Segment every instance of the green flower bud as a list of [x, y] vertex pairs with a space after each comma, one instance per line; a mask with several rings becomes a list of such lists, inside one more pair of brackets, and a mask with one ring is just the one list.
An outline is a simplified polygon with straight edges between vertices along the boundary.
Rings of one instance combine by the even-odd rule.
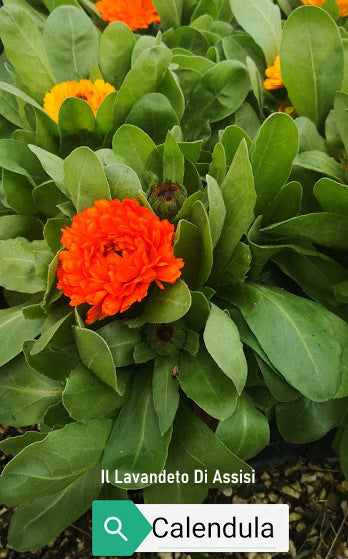
[[145, 332], [147, 344], [157, 355], [166, 356], [175, 356], [183, 345], [186, 338], [186, 331], [182, 321], [177, 321], [173, 323], [149, 325], [146, 328]]
[[165, 183], [154, 186], [150, 191], [148, 198], [148, 200], [156, 214], [162, 219], [168, 219], [169, 221], [173, 220], [181, 208], [184, 202], [187, 197], [187, 193], [185, 187], [169, 181], [165, 182]]

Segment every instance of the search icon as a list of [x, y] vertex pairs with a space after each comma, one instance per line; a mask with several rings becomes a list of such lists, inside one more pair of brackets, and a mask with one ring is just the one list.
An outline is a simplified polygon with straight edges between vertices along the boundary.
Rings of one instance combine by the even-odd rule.
[[[104, 523], [104, 528], [106, 532], [112, 535], [119, 535], [123, 540], [127, 542], [128, 538], [122, 533], [122, 524], [121, 520], [117, 517], [111, 516], [106, 519]], [[117, 526], [116, 530], [111, 530], [109, 527], [109, 522], [110, 522], [112, 521], [116, 522]]]

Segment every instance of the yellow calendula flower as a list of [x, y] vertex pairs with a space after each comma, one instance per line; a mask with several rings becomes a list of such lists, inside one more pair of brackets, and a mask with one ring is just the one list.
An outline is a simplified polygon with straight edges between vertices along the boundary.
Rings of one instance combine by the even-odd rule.
[[43, 108], [50, 116], [54, 121], [58, 122], [58, 116], [60, 108], [64, 100], [70, 97], [76, 97], [82, 99], [90, 105], [94, 113], [95, 114], [106, 97], [111, 93], [115, 91], [115, 88], [110, 84], [100, 79], [94, 81], [94, 83], [86, 78], [79, 81], [69, 81], [60, 83], [56, 85], [45, 95]]
[[[342, 17], [347, 17], [348, 15], [348, 0], [336, 0], [337, 5], [338, 3], [339, 11], [339, 15]], [[301, 0], [303, 4], [315, 6], [321, 6], [324, 2], [326, 0]]]
[[265, 90], [271, 90], [285, 87], [281, 77], [280, 60], [278, 55], [274, 62], [274, 64], [268, 67], [265, 72], [267, 78], [264, 81], [263, 86]]

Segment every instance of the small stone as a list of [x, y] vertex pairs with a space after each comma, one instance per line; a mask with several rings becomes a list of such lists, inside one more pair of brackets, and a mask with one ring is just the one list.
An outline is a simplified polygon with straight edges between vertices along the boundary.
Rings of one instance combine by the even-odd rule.
[[312, 487], [314, 486], [308, 485], [307, 484], [306, 489], [308, 494], [310, 495], [314, 493], [315, 491], [316, 490]]
[[292, 558], [296, 558], [297, 554], [296, 547], [293, 541], [291, 539], [289, 542], [289, 553]]
[[301, 492], [296, 489], [292, 486], [285, 486], [281, 488], [281, 492], [284, 494], [297, 499], [300, 497], [301, 493]]
[[272, 481], [270, 480], [266, 480], [265, 479], [264, 484], [267, 489], [270, 489], [272, 485]]
[[340, 505], [340, 497], [338, 493], [332, 492], [328, 495], [327, 500], [327, 505], [330, 509], [334, 511], [338, 509]]
[[293, 512], [291, 514], [290, 512], [289, 518], [290, 522], [293, 522], [301, 519], [301, 515], [297, 513]]
[[300, 481], [302, 483], [307, 484], [305, 483], [310, 483], [316, 481], [317, 477], [316, 474], [302, 474]]
[[227, 497], [231, 497], [233, 493], [233, 492], [232, 488], [227, 488], [222, 490], [222, 494]]
[[234, 495], [232, 500], [233, 504], [247, 504], [247, 500], [241, 498], [237, 495]]
[[296, 529], [297, 533], [299, 533], [303, 532], [306, 528], [307, 527], [305, 523], [304, 522], [300, 522], [296, 525]]
[[285, 476], [288, 477], [293, 473], [294, 473], [303, 467], [303, 466], [301, 462], [300, 462], [295, 465], [287, 468], [285, 471]]
[[268, 496], [269, 501], [272, 503], [276, 503], [278, 500], [278, 496], [274, 493], [269, 493]]
[[263, 481], [266, 481], [271, 479], [270, 475], [266, 472], [263, 472], [261, 476], [260, 475], [260, 479]]
[[348, 505], [347, 501], [342, 501], [340, 507], [341, 505], [341, 507], [343, 514], [347, 514], [346, 513], [348, 509]]

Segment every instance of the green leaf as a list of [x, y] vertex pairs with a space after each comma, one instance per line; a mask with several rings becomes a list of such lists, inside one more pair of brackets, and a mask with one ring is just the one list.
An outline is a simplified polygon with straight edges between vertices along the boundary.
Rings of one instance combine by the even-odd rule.
[[333, 158], [329, 156], [325, 153], [317, 150], [312, 151], [300, 153], [294, 160], [294, 165], [320, 173], [324, 175], [327, 175], [339, 181], [341, 181], [343, 177], [343, 170], [340, 164]]
[[62, 247], [60, 240], [62, 236], [62, 229], [67, 227], [71, 225], [71, 220], [66, 218], [62, 218], [54, 218], [48, 219], [44, 227], [44, 237], [48, 246], [49, 246], [53, 253], [54, 254], [59, 251]]
[[281, 239], [283, 237], [296, 237], [299, 239], [305, 239], [317, 244], [331, 248], [335, 248], [339, 250], [347, 250], [348, 244], [348, 223], [346, 217], [342, 215], [326, 212], [315, 213], [299, 216], [277, 224], [265, 228], [261, 231], [271, 238]]
[[3, 189], [6, 199], [7, 205], [15, 211], [16, 213], [26, 215], [36, 215], [39, 213], [33, 199], [33, 188], [31, 182], [24, 176], [5, 169], [3, 169], [2, 176], [2, 181]]
[[50, 14], [45, 23], [43, 35], [44, 45], [46, 49], [49, 62], [58, 83], [70, 80], [79, 80], [83, 78], [89, 78], [89, 74], [93, 65], [98, 63], [98, 59], [99, 41], [97, 29], [88, 16], [80, 9], [73, 6], [64, 5], [57, 8]]
[[198, 227], [185, 219], [181, 219], [177, 225], [174, 246], [174, 253], [176, 257], [182, 258], [185, 264], [182, 270], [182, 278], [191, 288], [195, 288], [199, 285], [202, 254], [202, 239]]
[[322, 207], [324, 211], [347, 215], [348, 215], [348, 186], [334, 181], [327, 178], [321, 178], [315, 185], [313, 192], [314, 195]]
[[248, 154], [248, 150], [246, 142], [242, 140], [221, 188], [226, 209], [226, 216], [221, 235], [214, 252], [214, 266], [213, 271], [214, 277], [222, 273], [231, 259], [234, 251], [243, 234], [246, 233], [254, 218], [254, 209], [256, 198], [254, 187], [254, 180]]
[[151, 137], [153, 141], [159, 144], [164, 142], [167, 134], [168, 130], [179, 124], [178, 116], [167, 97], [161, 93], [157, 92], [145, 94], [135, 102], [126, 120], [127, 124], [138, 126]]
[[314, 123], [309, 118], [305, 117], [298, 117], [295, 121], [299, 134], [299, 153], [303, 152], [316, 150], [326, 152], [326, 146], [324, 138], [320, 135]]
[[27, 431], [22, 435], [8, 438], [1, 441], [0, 446], [1, 450], [7, 455], [15, 456], [24, 448], [30, 444], [42, 440], [47, 434], [36, 431]]
[[181, 23], [184, 0], [153, 0], [153, 4], [156, 10], [160, 17], [161, 25], [163, 29], [175, 28], [179, 27]]
[[95, 419], [82, 423], [70, 423], [63, 428], [48, 433], [45, 439], [28, 446], [7, 465], [0, 481], [0, 489], [1, 501], [6, 503], [10, 506], [30, 501], [38, 496], [43, 497], [64, 489], [84, 473], [98, 464], [100, 460], [110, 433], [112, 422], [106, 419]]
[[181, 151], [176, 141], [171, 132], [168, 132], [165, 142], [164, 146], [163, 159], [163, 177], [164, 181], [169, 180], [174, 183], [183, 184], [184, 174], [184, 156]]
[[133, 354], [135, 346], [142, 341], [140, 333], [137, 329], [131, 328], [119, 320], [115, 320], [105, 326], [97, 330], [97, 334], [103, 338], [108, 345], [116, 367], [123, 367], [134, 363]]
[[286, 382], [283, 377], [282, 377], [260, 357], [256, 354], [255, 356], [258, 364], [266, 385], [275, 399], [280, 402], [290, 402], [298, 399], [301, 397], [300, 393]]
[[93, 206], [94, 201], [100, 199], [105, 199], [110, 200], [110, 190], [101, 162], [95, 153], [87, 147], [79, 147], [70, 154], [64, 161], [64, 168], [65, 178], [64, 183], [78, 212], [80, 212], [89, 207]]
[[185, 394], [195, 402], [200, 407], [210, 415], [218, 419], [225, 419], [233, 413], [238, 399], [236, 390], [232, 381], [224, 375], [223, 371], [216, 364], [205, 349], [202, 346], [195, 358], [184, 352], [180, 355], [178, 379], [181, 387]]
[[55, 155], [47, 151], [36, 146], [32, 144], [28, 146], [30, 150], [34, 153], [39, 160], [42, 166], [45, 171], [53, 180], [58, 187], [64, 194], [68, 194], [68, 192], [64, 186], [64, 163], [62, 159]]
[[335, 337], [330, 324], [322, 314], [320, 306], [306, 299], [298, 297], [278, 288], [269, 288], [258, 285], [244, 285], [234, 298], [234, 302], [240, 309], [250, 328], [273, 365], [291, 385], [301, 392], [306, 397], [317, 402], [321, 402], [327, 400], [335, 395], [340, 381], [340, 361], [341, 349]]
[[210, 307], [209, 302], [206, 296], [202, 292], [198, 291], [192, 291], [191, 293], [192, 301], [191, 306], [188, 312], [185, 316], [185, 321], [189, 327], [196, 331], [200, 331], [204, 328], [210, 312]]
[[240, 241], [234, 251], [232, 256], [223, 273], [218, 280], [219, 285], [230, 286], [243, 283], [249, 271], [251, 262], [251, 252], [249, 246], [241, 242]]
[[144, 95], [155, 91], [164, 77], [167, 69], [172, 57], [171, 51], [162, 44], [149, 48], [140, 55], [133, 67], [127, 74], [123, 81], [118, 93], [115, 104], [115, 126], [117, 127], [124, 123], [135, 102]]
[[237, 110], [243, 102], [249, 90], [249, 80], [245, 66], [237, 61], [228, 60], [220, 62], [207, 71], [198, 82], [194, 88], [189, 98], [187, 103], [183, 120], [188, 139], [197, 139], [201, 132], [207, 121], [212, 122], [216, 122], [228, 116]]
[[4, 215], [0, 217], [0, 239], [4, 241], [12, 239], [17, 241], [16, 237], [24, 237], [30, 240], [36, 240], [42, 238], [42, 222], [36, 218], [24, 215]]
[[[172, 433], [170, 428], [163, 437], [159, 428], [158, 419], [154, 407], [152, 394], [151, 373], [145, 370], [136, 375], [127, 400], [116, 421], [109, 441], [106, 447], [102, 467], [108, 469], [118, 469], [120, 479], [126, 473], [158, 473], [162, 471], [167, 457], [168, 447]], [[147, 486], [140, 481], [127, 484], [126, 489], [135, 489]]]
[[33, 355], [31, 352], [36, 342], [35, 340], [25, 340], [23, 347], [23, 351], [28, 365], [41, 374], [46, 376], [55, 380], [65, 380], [67, 376], [73, 368], [77, 366], [79, 359], [75, 345], [71, 345], [57, 348], [53, 347], [49, 344], [39, 353]]
[[37, 276], [35, 265], [35, 253], [44, 249], [42, 245], [43, 241], [33, 241], [31, 242], [26, 239], [18, 236], [16, 239], [0, 240], [0, 257], [1, 261], [0, 280], [0, 284], [4, 287], [14, 291], [18, 291], [26, 293], [35, 293], [45, 290], [46, 284], [41, 278]]
[[243, 346], [240, 340], [238, 329], [232, 320], [225, 312], [215, 305], [211, 303], [211, 310], [205, 328], [203, 336], [206, 347], [211, 356], [223, 371], [233, 382], [239, 395], [242, 393], [247, 377], [247, 365], [243, 350]]
[[219, 143], [215, 145], [212, 155], [212, 161], [209, 167], [209, 175], [216, 180], [217, 183], [220, 184], [222, 183], [226, 175], [227, 168], [226, 165], [226, 155], [225, 150], [223, 145], [219, 141]]
[[268, 66], [272, 65], [279, 51], [282, 33], [281, 17], [279, 8], [269, 0], [230, 0], [230, 5], [233, 13], [238, 22], [250, 35], [254, 40], [263, 50]]
[[147, 300], [142, 318], [144, 322], [157, 323], [168, 323], [173, 322], [184, 316], [190, 308], [191, 302], [191, 297], [190, 292], [185, 282], [179, 279], [172, 285], [168, 284], [163, 291], [156, 286]]
[[46, 178], [39, 163], [36, 158], [25, 143], [10, 139], [0, 139], [0, 167], [27, 177], [33, 186], [35, 186], [35, 182], [41, 182]]
[[265, 225], [281, 222], [296, 216], [300, 214], [303, 190], [301, 184], [296, 181], [292, 181], [283, 186], [278, 193], [262, 216], [262, 223]]
[[138, 176], [131, 168], [125, 165], [117, 164], [111, 164], [103, 168], [108, 182], [112, 199], [116, 198], [122, 201], [124, 198], [133, 199], [137, 199], [141, 203], [143, 193], [142, 186]]
[[41, 421], [48, 407], [59, 402], [61, 398], [62, 388], [62, 384], [39, 374], [28, 366], [22, 354], [1, 368], [0, 381], [0, 395], [2, 403], [1, 407], [0, 418], [3, 424], [15, 426], [30, 425], [38, 423]]
[[33, 338], [39, 334], [43, 320], [39, 319], [35, 320], [25, 319], [22, 312], [24, 307], [28, 306], [28, 302], [24, 304], [9, 308], [0, 310], [0, 340], [1, 348], [0, 367], [16, 356], [21, 352], [24, 341], [30, 338]]
[[64, 154], [70, 153], [76, 146], [85, 145], [93, 145], [95, 142], [96, 120], [92, 109], [89, 104], [82, 99], [75, 97], [69, 97], [65, 99], [60, 107], [58, 118], [58, 128], [61, 139], [61, 148]]
[[201, 264], [199, 271], [199, 286], [204, 285], [210, 275], [213, 262], [213, 246], [209, 219], [203, 203], [199, 200], [197, 200], [192, 207], [190, 219], [198, 228], [200, 233], [202, 243]]
[[304, 6], [291, 13], [284, 26], [280, 51], [281, 69], [282, 77], [292, 103], [300, 116], [305, 116], [312, 120], [317, 126], [321, 127], [329, 111], [333, 106], [335, 96], [341, 85], [343, 76], [343, 52], [342, 43], [338, 29], [334, 21], [325, 11], [313, 6]]
[[262, 213], [273, 199], [289, 177], [292, 167], [293, 161], [298, 151], [298, 131], [295, 123], [291, 117], [283, 113], [274, 113], [263, 123], [252, 144], [250, 150], [250, 158], [253, 169], [257, 198], [256, 209], [257, 214]]
[[43, 325], [40, 338], [35, 343], [31, 351], [31, 355], [35, 356], [45, 349], [50, 342], [57, 346], [62, 346], [70, 344], [72, 340], [72, 332], [71, 328], [75, 321], [74, 318], [74, 314], [71, 309], [71, 307], [66, 307], [58, 306], [50, 312]]
[[90, 419], [107, 415], [119, 408], [124, 403], [124, 398], [115, 393], [113, 389], [108, 387], [105, 383], [100, 381], [92, 372], [82, 365], [78, 365], [71, 373], [68, 378], [63, 394], [63, 403], [70, 416], [77, 421], [84, 421]]
[[347, 133], [348, 125], [348, 94], [341, 92], [336, 95], [334, 105], [334, 112], [337, 126], [340, 136], [345, 147], [346, 152], [348, 152], [348, 131]]
[[231, 125], [226, 128], [221, 134], [220, 141], [224, 148], [226, 156], [226, 161], [227, 165], [231, 165], [232, 161], [242, 140], [245, 139], [248, 147], [250, 146], [251, 142], [246, 132], [237, 126]]
[[179, 392], [179, 388], [177, 380], [173, 376], [173, 370], [177, 363], [177, 357], [171, 358], [157, 356], [154, 363], [154, 370], [152, 383], [153, 391], [153, 399], [154, 407], [159, 419], [159, 424], [162, 435], [166, 433], [173, 423], [178, 406], [180, 397]]
[[207, 175], [206, 179], [207, 181], [207, 193], [209, 205], [209, 219], [212, 241], [213, 247], [215, 247], [220, 238], [223, 228], [225, 220], [226, 214], [226, 209], [224, 199], [219, 185], [215, 179], [211, 176]]
[[[163, 36], [163, 41], [169, 48], [174, 49], [178, 46], [180, 54], [185, 54], [191, 53], [205, 57], [209, 46], [209, 42], [201, 32], [191, 27], [183, 26], [173, 30], [168, 30]], [[184, 53], [182, 51], [184, 48]]]
[[[99, 469], [93, 469], [84, 473], [64, 489], [52, 495], [37, 498], [33, 501], [19, 507], [14, 514], [11, 521], [8, 537], [12, 547], [18, 551], [28, 551], [43, 547], [56, 538], [65, 528], [71, 524], [87, 511], [93, 500], [98, 498], [101, 490], [100, 474]], [[44, 531], [41, 526], [45, 526]]]
[[110, 349], [104, 339], [95, 332], [85, 328], [73, 327], [77, 346], [82, 363], [106, 384], [118, 392], [117, 376], [116, 370]]
[[251, 398], [244, 392], [238, 400], [236, 408], [230, 417], [219, 423], [216, 434], [229, 449], [242, 459], [247, 460], [258, 454], [269, 443], [270, 431], [266, 416], [255, 407]]
[[150, 154], [156, 147], [152, 140], [144, 131], [137, 127], [129, 124], [125, 124], [118, 128], [113, 138], [112, 144], [114, 153], [122, 158], [126, 164], [136, 172], [138, 176], [142, 177], [144, 174], [146, 166], [146, 162]]
[[348, 446], [348, 426], [346, 425], [341, 436], [339, 454], [340, 452], [340, 459], [341, 467], [346, 479], [348, 478], [348, 450], [347, 452]]
[[322, 437], [329, 431], [340, 424], [346, 413], [346, 405], [347, 403], [345, 399], [320, 402], [313, 402], [306, 398], [302, 398], [293, 402], [285, 403], [278, 403], [276, 407], [276, 416], [278, 429], [283, 437], [291, 443], [300, 444], [316, 440]]
[[3, 44], [6, 50], [6, 55], [21, 80], [26, 84], [34, 98], [41, 103], [46, 92], [50, 91], [54, 84], [54, 81], [40, 31], [34, 20], [28, 13], [19, 6], [15, 4], [10, 4], [2, 8], [0, 15], [0, 32]]
[[116, 21], [109, 24], [104, 31], [100, 40], [100, 47], [99, 64], [101, 72], [107, 82], [112, 84], [119, 89], [125, 77], [131, 66], [131, 57], [134, 46], [136, 42], [136, 38], [128, 26], [124, 23], [120, 21]]
[[[212, 481], [217, 469], [223, 472], [251, 472], [249, 466], [232, 453], [214, 433], [206, 423], [200, 419], [186, 406], [182, 405], [179, 409], [176, 418], [173, 436], [169, 449], [168, 459], [166, 463], [166, 471], [174, 473], [178, 471], [188, 473], [191, 480], [194, 480], [194, 469], [207, 469], [210, 483], [206, 484], [182, 483], [166, 485], [160, 484], [154, 485], [144, 490], [144, 498], [146, 503], [200, 503], [204, 500], [209, 485], [213, 486]], [[220, 485], [216, 482], [215, 486]]]

